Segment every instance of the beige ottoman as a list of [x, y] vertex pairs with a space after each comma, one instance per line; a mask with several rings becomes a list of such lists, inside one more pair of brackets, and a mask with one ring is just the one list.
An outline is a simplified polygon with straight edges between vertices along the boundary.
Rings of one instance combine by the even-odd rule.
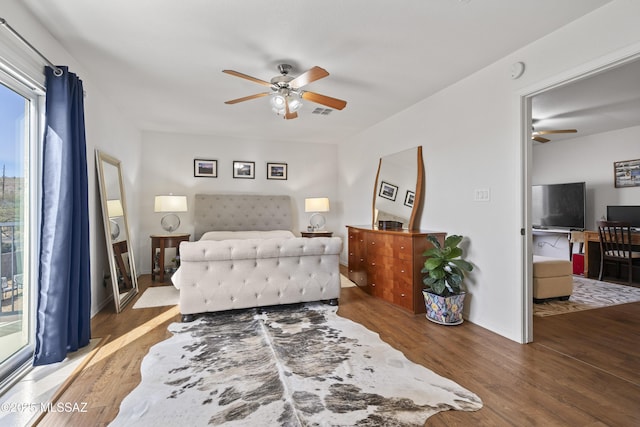
[[572, 266], [571, 261], [534, 255], [533, 260], [533, 296], [534, 302], [539, 302], [550, 299], [555, 299], [568, 300], [572, 293], [573, 287]]

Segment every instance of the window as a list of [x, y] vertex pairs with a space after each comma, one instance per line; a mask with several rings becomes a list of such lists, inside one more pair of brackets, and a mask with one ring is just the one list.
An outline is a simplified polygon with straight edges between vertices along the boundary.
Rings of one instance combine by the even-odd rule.
[[0, 382], [9, 378], [32, 357], [34, 338], [33, 315], [33, 295], [36, 271], [33, 267], [37, 244], [37, 223], [34, 209], [37, 191], [36, 164], [33, 160], [37, 147], [38, 95], [31, 89], [18, 83], [10, 78], [0, 74], [0, 280], [2, 286], [0, 320]]

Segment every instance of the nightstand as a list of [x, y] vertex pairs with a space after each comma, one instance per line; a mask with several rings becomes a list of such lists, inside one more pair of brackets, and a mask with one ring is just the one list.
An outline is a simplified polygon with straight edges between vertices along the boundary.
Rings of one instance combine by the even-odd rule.
[[327, 231], [301, 231], [301, 236], [304, 237], [312, 238], [317, 237], [332, 237], [333, 232]]
[[152, 281], [155, 281], [156, 271], [155, 260], [156, 250], [159, 250], [158, 269], [159, 280], [164, 282], [165, 250], [167, 248], [176, 248], [176, 257], [179, 257], [179, 246], [182, 241], [189, 241], [190, 237], [190, 234], [171, 234], [167, 235], [150, 235], [152, 241], [151, 248]]

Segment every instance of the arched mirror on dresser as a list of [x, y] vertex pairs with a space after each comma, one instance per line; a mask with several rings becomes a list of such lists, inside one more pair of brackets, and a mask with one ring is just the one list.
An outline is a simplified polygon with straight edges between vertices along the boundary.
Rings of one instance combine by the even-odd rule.
[[137, 278], [132, 250], [132, 244], [129, 231], [125, 194], [121, 170], [121, 161], [103, 152], [96, 150], [96, 162], [106, 242], [110, 268], [110, 274], [116, 311], [119, 313], [125, 306], [138, 292]]
[[364, 226], [348, 226], [348, 277], [361, 289], [373, 296], [381, 298], [413, 313], [424, 313], [426, 309], [422, 293], [423, 284], [421, 271], [425, 260], [423, 253], [432, 247], [426, 236], [433, 235], [443, 243], [446, 233], [420, 229], [419, 220], [422, 210], [425, 175], [421, 146], [380, 158], [374, 189], [373, 204], [373, 224]]
[[373, 226], [383, 228], [402, 228], [410, 230], [419, 229], [419, 219], [422, 208], [424, 181], [424, 166], [422, 154], [422, 146], [412, 148], [380, 158], [373, 196]]

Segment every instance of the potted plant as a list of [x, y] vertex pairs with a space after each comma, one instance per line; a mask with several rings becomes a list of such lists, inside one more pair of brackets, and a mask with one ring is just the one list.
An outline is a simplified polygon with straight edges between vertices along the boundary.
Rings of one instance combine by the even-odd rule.
[[435, 236], [430, 235], [426, 237], [434, 246], [423, 253], [426, 258], [422, 272], [426, 274], [423, 280], [424, 287], [423, 291], [428, 319], [439, 324], [456, 325], [463, 322], [462, 314], [465, 292], [463, 284], [466, 272], [472, 271], [473, 267], [470, 263], [462, 259], [462, 249], [458, 246], [464, 237], [457, 235], [447, 236], [442, 246]]

